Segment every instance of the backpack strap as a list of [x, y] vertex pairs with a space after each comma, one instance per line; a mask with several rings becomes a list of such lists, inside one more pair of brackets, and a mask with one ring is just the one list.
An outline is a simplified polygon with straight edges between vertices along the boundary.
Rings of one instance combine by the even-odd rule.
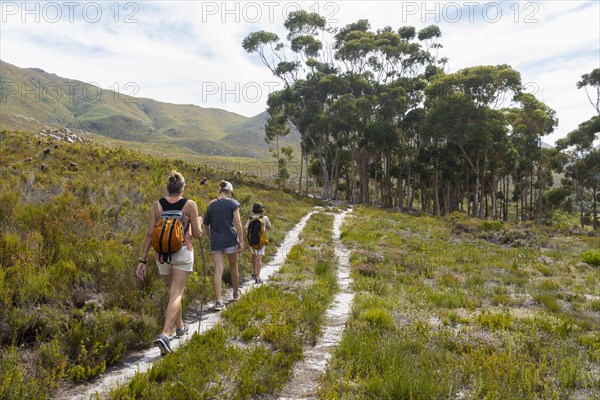
[[172, 210], [174, 210], [181, 211], [187, 202], [188, 200], [187, 198], [183, 198], [178, 201], [179, 202], [173, 203], [169, 203], [166, 198], [163, 197], [159, 199], [159, 202], [161, 206], [163, 211]]

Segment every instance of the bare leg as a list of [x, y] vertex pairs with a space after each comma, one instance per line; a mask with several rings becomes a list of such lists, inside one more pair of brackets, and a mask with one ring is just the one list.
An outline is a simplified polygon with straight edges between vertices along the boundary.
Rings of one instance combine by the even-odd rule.
[[258, 255], [257, 255], [253, 253], [252, 255], [252, 259], [253, 273], [255, 278], [258, 278], [260, 271], [258, 268], [257, 263]]
[[221, 282], [223, 271], [223, 252], [217, 252], [212, 254], [213, 258], [214, 266], [215, 264], [213, 279], [213, 287], [216, 301], [222, 301], [221, 294]]
[[237, 253], [233, 253], [231, 254], [227, 254], [230, 269], [233, 288], [233, 293], [238, 293], [239, 285], [239, 280], [238, 259], [238, 255]]
[[[184, 325], [183, 319], [182, 316], [182, 307], [181, 307], [177, 315], [175, 322], [176, 327], [180, 329], [182, 329]], [[165, 284], [169, 289], [170, 290], [172, 279], [172, 274], [168, 275], [161, 275], [162, 279]], [[171, 336], [170, 333], [169, 336]]]
[[170, 335], [173, 325], [177, 322], [181, 322], [181, 327], [183, 327], [183, 321], [181, 320], [182, 306], [182, 299], [185, 287], [187, 277], [189, 272], [173, 269], [173, 272], [171, 276], [169, 288], [169, 303], [166, 310], [165, 320], [163, 328], [163, 333], [168, 336]]
[[262, 267], [262, 255], [256, 255], [256, 277], [259, 278], [260, 276], [261, 271]]

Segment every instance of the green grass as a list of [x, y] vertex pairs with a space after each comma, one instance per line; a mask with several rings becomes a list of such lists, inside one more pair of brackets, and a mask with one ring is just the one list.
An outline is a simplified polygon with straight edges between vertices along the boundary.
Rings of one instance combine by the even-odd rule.
[[[438, 399], [458, 398], [492, 399], [557, 399], [574, 397], [595, 398], [600, 394], [600, 379], [594, 372], [600, 369], [600, 321], [595, 298], [599, 293], [600, 271], [591, 265], [581, 263], [581, 254], [600, 246], [599, 237], [554, 235], [545, 227], [524, 227], [465, 219], [418, 217], [381, 210], [357, 208], [344, 225], [342, 235], [344, 242], [351, 250], [351, 263], [356, 293], [351, 319], [319, 389], [319, 398]], [[507, 244], [498, 244], [488, 241], [490, 232], [503, 234]]]

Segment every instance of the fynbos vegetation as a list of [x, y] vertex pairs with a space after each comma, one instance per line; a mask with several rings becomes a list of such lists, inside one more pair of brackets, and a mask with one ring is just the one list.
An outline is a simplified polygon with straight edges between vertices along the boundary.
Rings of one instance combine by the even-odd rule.
[[[335, 354], [320, 391], [320, 398], [408, 398], [421, 399], [472, 398], [509, 399], [595, 398], [600, 391], [600, 316], [598, 309], [600, 270], [590, 262], [583, 263], [600, 245], [600, 239], [583, 236], [565, 236], [544, 228], [532, 227], [518, 237], [529, 237], [528, 242], [494, 243], [489, 241], [490, 233], [505, 230], [508, 237], [516, 230], [514, 226], [497, 227], [484, 222], [458, 217], [443, 220], [424, 216], [418, 217], [381, 210], [357, 209], [345, 225], [343, 235], [344, 243], [353, 250], [352, 262], [356, 293], [352, 316], [339, 348]], [[470, 230], [456, 230], [457, 219]]]

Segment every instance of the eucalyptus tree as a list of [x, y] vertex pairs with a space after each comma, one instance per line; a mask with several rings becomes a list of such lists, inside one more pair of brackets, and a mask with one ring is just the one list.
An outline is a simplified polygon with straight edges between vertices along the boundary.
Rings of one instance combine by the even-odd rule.
[[307, 131], [307, 139], [314, 155], [320, 164], [323, 184], [322, 197], [328, 199], [333, 196], [331, 182], [333, 177], [337, 179], [341, 150], [340, 136], [342, 131], [339, 126], [339, 120], [332, 119], [330, 110], [340, 96], [348, 91], [348, 82], [339, 75], [337, 70], [331, 64], [318, 64], [313, 73], [309, 74], [301, 92], [301, 101], [306, 103], [302, 119], [306, 125]]
[[404, 208], [404, 202], [406, 199], [406, 207], [410, 210], [412, 209], [416, 190], [416, 178], [420, 169], [417, 163], [419, 151], [422, 147], [424, 127], [425, 109], [420, 107], [409, 111], [401, 122], [400, 128], [402, 133], [401, 141], [399, 145], [399, 174], [405, 183], [402, 186], [399, 182], [397, 203], [400, 208]]
[[578, 128], [568, 133], [565, 138], [557, 140], [556, 145], [558, 150], [563, 151], [567, 157], [567, 164], [565, 167], [565, 176], [575, 189], [577, 202], [580, 210], [580, 221], [583, 228], [584, 223], [584, 215], [587, 207], [586, 192], [591, 196], [594, 229], [598, 229], [599, 225], [598, 220], [598, 197], [600, 194], [600, 146], [594, 146], [594, 142], [600, 137], [600, 116], [594, 116], [591, 119], [580, 124]]
[[[318, 59], [324, 60], [330, 55], [321, 53], [323, 38], [327, 36], [329, 31], [325, 18], [315, 13], [309, 13], [303, 10], [290, 12], [283, 26], [288, 30], [287, 43], [284, 43], [276, 33], [268, 32], [263, 30], [250, 33], [242, 40], [242, 46], [246, 52], [257, 54], [264, 65], [277, 77], [283, 82], [286, 97], [294, 97], [293, 90], [296, 83], [305, 78], [306, 74], [314, 70], [308, 61]], [[299, 128], [294, 117], [303, 111], [293, 107], [285, 107], [276, 99], [271, 103], [286, 116], [288, 120], [298, 131], [301, 137], [301, 163], [300, 170], [302, 174], [302, 159], [308, 167], [306, 136], [307, 132]], [[300, 174], [299, 185], [299, 191], [302, 191], [302, 176]], [[306, 188], [308, 191], [308, 175], [306, 175]]]
[[[591, 197], [593, 220], [593, 226], [595, 230], [600, 226], [598, 219], [598, 204], [600, 193], [600, 146], [594, 144], [600, 137], [600, 68], [596, 68], [591, 73], [583, 74], [580, 81], [576, 84], [578, 89], [584, 88], [588, 99], [597, 114], [588, 120], [579, 124], [578, 128], [568, 133], [566, 137], [558, 140], [556, 144], [557, 149], [563, 152], [567, 158], [565, 169], [565, 179], [575, 188], [576, 200], [579, 205], [581, 225], [583, 226], [587, 200], [586, 191]], [[588, 87], [596, 92], [596, 99], [591, 96]]]
[[[577, 84], [578, 89], [584, 88], [588, 99], [590, 103], [596, 111], [598, 116], [600, 116], [600, 68], [596, 68], [591, 73], [582, 75], [581, 80]], [[588, 91], [588, 85], [590, 89], [595, 91], [596, 95], [596, 99], [593, 98]]]
[[[533, 219], [533, 212], [536, 208], [537, 220], [541, 221], [543, 206], [542, 202], [544, 190], [549, 185], [545, 183], [551, 171], [548, 157], [544, 157], [542, 146], [542, 137], [553, 132], [558, 123], [555, 111], [529, 93], [523, 93], [515, 97], [520, 106], [504, 109], [506, 116], [511, 129], [510, 140], [519, 155], [517, 166], [518, 172], [512, 174], [514, 184], [518, 191], [517, 201], [521, 201], [521, 221], [525, 216], [526, 193], [529, 193], [529, 219]], [[534, 204], [534, 187], [537, 187], [537, 208]]]
[[[335, 43], [331, 46], [326, 37], [332, 31], [318, 14], [299, 11], [290, 13], [283, 26], [289, 31], [285, 43], [274, 33], [260, 31], [249, 34], [241, 44], [247, 52], [256, 53], [273, 74], [283, 81], [285, 95], [274, 94], [269, 108], [277, 121], [269, 125], [269, 138], [277, 138], [280, 132], [285, 132], [279, 122], [281, 114], [300, 132], [304, 155], [312, 154], [321, 164], [324, 197], [330, 197], [329, 181], [333, 179], [335, 193], [339, 178], [341, 153], [348, 150], [358, 165], [346, 169], [347, 174], [355, 169], [360, 183], [360, 201], [369, 204], [369, 170], [372, 163], [382, 164], [382, 203], [389, 207], [393, 203], [391, 170], [395, 163], [394, 152], [397, 148], [400, 122], [407, 112], [421, 103], [423, 84], [418, 84], [420, 71], [431, 65], [442, 65], [445, 61], [434, 54], [441, 46], [435, 42], [442, 35], [436, 26], [430, 26], [418, 32], [412, 27], [403, 27], [395, 32], [390, 26], [373, 33], [367, 20], [360, 20], [341, 29], [334, 35]], [[350, 104], [358, 118], [353, 118], [351, 124], [342, 123], [340, 116], [347, 115]], [[384, 127], [386, 142], [381, 144], [380, 127]], [[349, 102], [348, 96], [354, 97], [355, 102]], [[283, 105], [282, 99], [292, 103]], [[373, 145], [360, 146], [360, 142]], [[371, 139], [365, 135], [375, 135]]]
[[485, 203], [479, 200], [486, 197], [486, 188], [482, 184], [484, 173], [489, 166], [490, 157], [499, 143], [503, 143], [507, 130], [504, 115], [498, 108], [519, 94], [521, 89], [520, 74], [507, 65], [483, 66], [466, 68], [452, 74], [436, 74], [426, 89], [428, 112], [427, 119], [430, 126], [441, 136], [441, 140], [446, 142], [449, 149], [456, 149], [465, 159], [472, 170], [473, 185], [470, 184], [471, 174], [465, 176], [469, 193], [468, 197], [473, 199], [472, 213], [469, 206], [468, 212], [476, 217], [482, 217]]
[[287, 170], [287, 162], [292, 160], [286, 153], [286, 157], [281, 157], [279, 142], [279, 138], [288, 135], [290, 132], [290, 127], [287, 123], [287, 119], [283, 113], [282, 103], [280, 98], [281, 96], [276, 95], [269, 98], [267, 110], [269, 114], [269, 117], [265, 125], [265, 142], [270, 143], [275, 142], [276, 148], [272, 155], [276, 158], [278, 165], [278, 175], [280, 179], [286, 179], [290, 176]]
[[[353, 92], [362, 111], [355, 131], [351, 133], [355, 143], [379, 143], [379, 138], [370, 139], [366, 136], [372, 134], [378, 136], [382, 126], [395, 127], [397, 137], [385, 134], [389, 141], [378, 146], [357, 146], [354, 159], [358, 160], [361, 202], [369, 204], [369, 171], [373, 162], [381, 164], [382, 174], [381, 204], [389, 208], [393, 205], [392, 168], [399, 163], [402, 156], [398, 154], [394, 162], [394, 153], [406, 146], [399, 146], [402, 142], [401, 121], [411, 109], [415, 108], [422, 100], [423, 84], [419, 84], [421, 71], [429, 65], [446, 62], [428, 51], [442, 47], [434, 41], [441, 36], [438, 26], [430, 26], [419, 31], [418, 38], [419, 42], [415, 41], [417, 34], [415, 27], [402, 27], [395, 32], [390, 26], [373, 32], [367, 20], [360, 20], [341, 29], [335, 36], [335, 58], [340, 61], [346, 76], [352, 82], [367, 83], [371, 90]], [[385, 132], [391, 132], [386, 127]]]

